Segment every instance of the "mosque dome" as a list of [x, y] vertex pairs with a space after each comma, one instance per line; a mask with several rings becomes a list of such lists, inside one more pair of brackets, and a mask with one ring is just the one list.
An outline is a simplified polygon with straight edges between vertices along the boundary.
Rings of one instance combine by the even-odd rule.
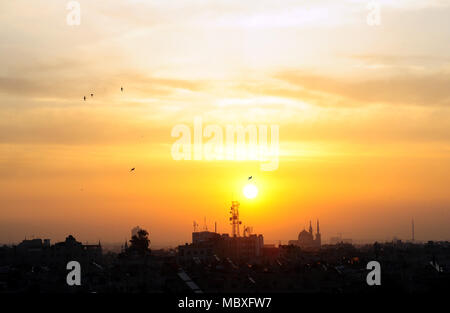
[[304, 230], [300, 232], [298, 236], [298, 240], [300, 244], [311, 244], [313, 241], [313, 235], [305, 230]]

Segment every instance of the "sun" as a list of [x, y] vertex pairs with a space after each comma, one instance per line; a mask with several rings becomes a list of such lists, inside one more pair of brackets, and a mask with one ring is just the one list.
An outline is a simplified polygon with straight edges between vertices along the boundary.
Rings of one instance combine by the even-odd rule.
[[248, 184], [244, 186], [243, 192], [246, 198], [251, 199], [255, 198], [257, 196], [258, 192], [258, 191], [257, 187], [253, 184]]

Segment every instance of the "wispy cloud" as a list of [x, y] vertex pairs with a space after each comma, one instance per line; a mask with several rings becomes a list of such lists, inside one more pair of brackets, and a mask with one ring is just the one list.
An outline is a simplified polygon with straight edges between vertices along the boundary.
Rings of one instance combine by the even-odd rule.
[[[345, 78], [341, 79], [334, 77], [330, 77], [314, 75], [291, 71], [278, 74], [276, 78], [289, 83], [300, 90], [296, 93], [289, 89], [279, 90], [280, 95], [290, 95], [296, 97], [301, 97], [304, 89], [310, 97], [313, 92], [317, 92], [346, 98], [354, 104], [363, 105], [373, 103], [384, 103], [396, 105], [400, 104], [407, 105], [446, 106], [450, 105], [450, 73], [436, 73], [431, 75], [411, 76], [413, 75], [386, 77], [383, 79], [367, 79], [360, 81], [356, 81]], [[318, 102], [319, 106], [327, 104]]]

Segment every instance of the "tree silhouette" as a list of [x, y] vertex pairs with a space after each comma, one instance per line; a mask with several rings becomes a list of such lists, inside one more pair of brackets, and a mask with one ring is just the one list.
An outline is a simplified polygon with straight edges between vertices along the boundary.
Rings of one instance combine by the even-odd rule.
[[148, 254], [150, 253], [150, 249], [149, 247], [150, 243], [150, 239], [148, 237], [149, 233], [146, 230], [142, 229], [138, 231], [136, 235], [133, 235], [131, 240], [130, 241], [130, 245], [129, 250], [138, 252], [138, 253], [143, 255]]

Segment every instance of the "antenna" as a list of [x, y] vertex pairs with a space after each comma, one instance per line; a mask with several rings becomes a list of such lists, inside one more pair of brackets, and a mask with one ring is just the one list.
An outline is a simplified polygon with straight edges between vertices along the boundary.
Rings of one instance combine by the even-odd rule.
[[230, 222], [230, 225], [232, 225], [232, 236], [235, 237], [240, 237], [239, 225], [243, 223], [240, 221], [239, 220], [239, 209], [240, 203], [237, 201], [232, 201], [232, 205], [230, 209], [230, 213], [231, 217], [229, 218]]
[[193, 224], [194, 232], [198, 232], [198, 223], [195, 221], [193, 221]]
[[204, 217], [204, 225], [203, 229], [204, 231], [208, 231], [208, 230], [206, 222], [206, 217]]
[[412, 219], [412, 242], [416, 241], [415, 240], [415, 235], [414, 230], [415, 232], [414, 225], [414, 219]]

